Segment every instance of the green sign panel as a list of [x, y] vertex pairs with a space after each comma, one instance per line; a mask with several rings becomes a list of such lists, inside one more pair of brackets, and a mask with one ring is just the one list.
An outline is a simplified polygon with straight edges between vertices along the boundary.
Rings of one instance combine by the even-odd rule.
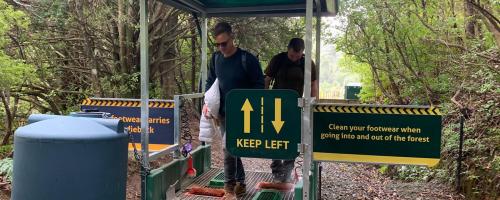
[[386, 107], [379, 107], [355, 105], [315, 105], [314, 110], [313, 159], [319, 161], [363, 162], [370, 163], [404, 164], [434, 166], [439, 162], [440, 156], [441, 132], [441, 114], [437, 108]]
[[293, 159], [298, 156], [297, 145], [300, 141], [301, 137], [301, 111], [298, 106], [298, 100], [299, 96], [294, 90], [232, 90], [226, 97], [226, 148], [231, 154], [242, 157], [268, 158], [271, 159]]

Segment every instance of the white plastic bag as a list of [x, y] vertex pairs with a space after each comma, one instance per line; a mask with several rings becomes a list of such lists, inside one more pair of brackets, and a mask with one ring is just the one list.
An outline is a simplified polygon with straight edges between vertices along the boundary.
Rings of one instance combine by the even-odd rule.
[[212, 115], [210, 116], [218, 120], [219, 116], [220, 102], [220, 98], [219, 83], [217, 78], [207, 92], [206, 90], [204, 101], [207, 106], [208, 110], [208, 112]]
[[213, 139], [213, 137], [216, 127], [214, 127], [212, 122], [210, 122], [214, 119], [207, 119], [203, 114], [200, 118], [200, 125], [199, 140], [203, 142], [211, 143]]
[[220, 95], [218, 79], [216, 79], [210, 88], [205, 94], [205, 104], [207, 107], [208, 111], [206, 115], [204, 113], [200, 118], [200, 127], [199, 140], [208, 143], [212, 142], [213, 136], [218, 128], [214, 122], [218, 119], [219, 115], [220, 103]]

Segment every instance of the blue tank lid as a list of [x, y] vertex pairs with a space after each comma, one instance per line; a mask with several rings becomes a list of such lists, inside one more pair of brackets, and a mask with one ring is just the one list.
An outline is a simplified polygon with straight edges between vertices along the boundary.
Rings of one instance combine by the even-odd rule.
[[44, 120], [18, 128], [15, 133], [15, 138], [34, 139], [38, 141], [43, 140], [100, 140], [117, 138], [126, 137], [126, 134], [117, 132], [117, 131], [105, 126], [102, 124], [90, 119], [78, 117], [58, 117], [50, 119]]

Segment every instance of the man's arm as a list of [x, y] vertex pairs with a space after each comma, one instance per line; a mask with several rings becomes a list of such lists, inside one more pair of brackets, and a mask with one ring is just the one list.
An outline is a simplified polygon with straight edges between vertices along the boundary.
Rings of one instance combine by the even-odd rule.
[[265, 78], [265, 85], [264, 89], [269, 89], [270, 84], [273, 78], [266, 75]]
[[319, 85], [317, 80], [315, 80], [311, 82], [311, 97], [316, 97], [316, 99], [319, 99], [318, 90], [319, 92]]
[[208, 75], [207, 77], [205, 91], [208, 91], [215, 81], [216, 77], [217, 79], [215, 72], [215, 53], [211, 56], [211, 60], [208, 67]]
[[276, 64], [277, 56], [274, 56], [270, 61], [267, 67], [264, 72], [265, 74], [265, 89], [269, 89], [271, 82], [275, 77], [276, 72]]
[[[209, 90], [215, 81], [216, 77], [217, 79], [215, 72], [215, 53], [211, 56], [211, 60], [208, 67], [208, 74], [206, 82], [205, 92]], [[212, 118], [211, 114], [208, 113], [208, 109], [207, 104], [204, 104], [202, 110], [203, 115], [207, 118], [210, 119]]]
[[319, 89], [319, 81], [317, 80], [316, 71], [316, 66], [314, 62], [312, 60], [311, 73], [311, 97], [316, 97], [316, 99], [319, 99], [319, 93], [318, 95]]
[[263, 89], [265, 85], [264, 80], [263, 72], [262, 71], [261, 66], [256, 57], [250, 54], [248, 61], [247, 59], [248, 68], [249, 66], [247, 74], [248, 73], [249, 73], [250, 81], [253, 89]]

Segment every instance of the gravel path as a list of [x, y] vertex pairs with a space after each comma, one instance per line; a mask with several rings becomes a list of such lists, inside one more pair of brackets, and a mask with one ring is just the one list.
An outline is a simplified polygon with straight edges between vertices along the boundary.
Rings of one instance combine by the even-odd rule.
[[[434, 182], [406, 182], [390, 179], [380, 174], [377, 170], [374, 165], [341, 163], [323, 163], [322, 182], [322, 199], [329, 200], [339, 199], [340, 200], [349, 200], [353, 199], [358, 200], [372, 199], [379, 200], [399, 199], [418, 200], [430, 200], [441, 199], [445, 200], [454, 199], [465, 199], [454, 192], [449, 186]], [[243, 163], [246, 170], [250, 171], [271, 172], [270, 168], [271, 160], [265, 159], [243, 158]], [[212, 144], [212, 167], [219, 168], [223, 168], [223, 155], [220, 136], [217, 136]]]
[[398, 199], [419, 200], [430, 199], [428, 200], [441, 199], [465, 199], [457, 194], [447, 185], [435, 182], [405, 182], [398, 180], [394, 180], [381, 175], [373, 165], [359, 164], [335, 163], [323, 163], [322, 199]]
[[[321, 190], [322, 194], [322, 199], [329, 200], [334, 200], [338, 199], [343, 200], [363, 200], [367, 199], [382, 200], [402, 199], [415, 200], [432, 200], [439, 199], [448, 200], [453, 199], [462, 200], [464, 198], [454, 192], [449, 186], [435, 182], [405, 182], [391, 179], [381, 175], [377, 170], [374, 165], [338, 163], [323, 163], [322, 184]], [[127, 191], [127, 199], [134, 200], [140, 198], [140, 179], [136, 169], [139, 167], [130, 163]], [[270, 172], [270, 167], [271, 160], [265, 159], [243, 158], [244, 167], [247, 171]], [[212, 168], [223, 168], [223, 155], [220, 136], [216, 136], [212, 145]], [[193, 135], [197, 140], [197, 122], [191, 124]], [[158, 162], [152, 164], [157, 166], [169, 161], [167, 157]], [[200, 141], [194, 141], [195, 147]]]

